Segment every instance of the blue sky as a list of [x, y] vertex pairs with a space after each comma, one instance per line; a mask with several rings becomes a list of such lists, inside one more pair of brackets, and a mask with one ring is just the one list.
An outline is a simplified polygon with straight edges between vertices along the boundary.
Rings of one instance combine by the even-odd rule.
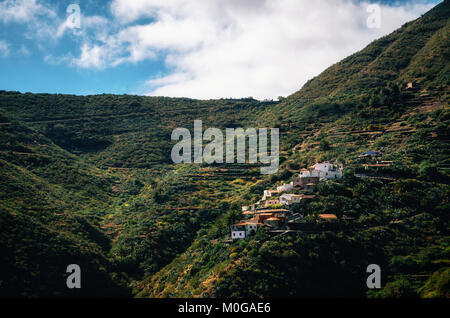
[[[55, 1], [43, 0], [2, 0], [0, 4], [0, 89], [28, 92], [64, 93], [85, 95], [102, 93], [180, 96], [197, 98], [244, 97], [252, 96], [261, 99], [285, 96], [297, 90], [308, 80], [332, 64], [362, 48], [375, 39], [396, 29], [404, 23], [420, 16], [441, 1], [370, 1], [379, 7], [370, 9], [367, 1], [335, 0], [308, 1], [304, 0], [168, 0]], [[80, 22], [77, 26], [76, 11], [66, 12], [71, 3], [80, 7]]]

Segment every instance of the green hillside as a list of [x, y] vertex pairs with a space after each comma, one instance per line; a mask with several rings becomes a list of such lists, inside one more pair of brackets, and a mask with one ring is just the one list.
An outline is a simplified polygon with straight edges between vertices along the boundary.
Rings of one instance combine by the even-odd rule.
[[[154, 273], [189, 246], [198, 230], [208, 226], [220, 212], [222, 201], [227, 201], [228, 194], [244, 184], [227, 184], [238, 175], [245, 179], [256, 175], [255, 168], [245, 166], [236, 171], [224, 172], [214, 180], [202, 180], [203, 167], [170, 166], [171, 132], [176, 127], [192, 127], [194, 119], [202, 119], [205, 125], [220, 127], [241, 126], [250, 121], [268, 106], [252, 99], [205, 101], [182, 99], [103, 95], [86, 97], [62, 95], [24, 94], [2, 91], [0, 95], [0, 139], [2, 230], [2, 276], [0, 282], [2, 295], [43, 296], [71, 296], [65, 285], [65, 266], [72, 263], [84, 265], [88, 259], [93, 264], [88, 269], [94, 276], [106, 280], [98, 285], [111, 286], [104, 295], [100, 290], [83, 289], [76, 295], [91, 296], [130, 295], [129, 283], [147, 273]], [[50, 234], [70, 240], [66, 243], [53, 243]], [[31, 278], [23, 279], [22, 271], [28, 272]], [[42, 250], [38, 256], [29, 251]], [[217, 185], [211, 190], [211, 181]]]
[[[449, 234], [448, 230], [449, 156], [449, 102], [448, 55], [450, 23], [448, 18], [450, 6], [447, 0], [421, 18], [404, 26], [399, 30], [371, 44], [363, 50], [332, 66], [281, 103], [270, 107], [258, 120], [258, 124], [280, 126], [285, 160], [279, 174], [264, 179], [264, 186], [249, 187], [241, 200], [243, 206], [261, 199], [262, 190], [272, 188], [290, 180], [303, 167], [325, 160], [342, 162], [347, 169], [343, 179], [318, 186], [316, 200], [302, 208], [308, 214], [330, 213], [358, 220], [362, 230], [347, 230], [344, 223], [341, 231], [325, 231], [310, 235], [293, 234], [273, 237], [260, 230], [254, 238], [229, 245], [217, 242], [218, 236], [216, 227], [204, 234], [184, 253], [156, 275], [148, 276], [138, 288], [142, 297], [199, 297], [203, 296], [224, 297], [325, 297], [329, 296], [414, 297], [448, 297]], [[384, 287], [381, 291], [368, 293], [365, 284], [365, 266], [375, 263], [386, 269], [383, 276]], [[362, 166], [366, 161], [357, 158], [358, 154], [372, 149], [382, 152], [382, 160], [394, 162], [393, 166], [367, 169]], [[369, 178], [355, 178], [354, 173], [390, 176], [388, 180]], [[405, 90], [408, 82], [413, 83], [413, 89]]]
[[111, 280], [111, 275], [117, 275], [115, 266], [108, 256], [111, 245], [110, 240], [98, 227], [101, 218], [109, 208], [112, 198], [108, 186], [112, 181], [111, 177], [99, 175], [98, 169], [87, 165], [76, 157], [56, 146], [52, 141], [33, 130], [17, 123], [2, 123], [0, 165], [1, 176], [0, 197], [1, 206], [0, 223], [1, 243], [0, 248], [2, 255], [1, 262], [0, 295], [5, 296], [61, 296], [80, 295], [76, 292], [69, 292], [65, 285], [65, 271], [68, 264], [78, 264], [86, 269], [86, 280], [91, 282], [81, 295], [100, 296], [127, 295], [126, 285]]
[[[449, 217], [449, 152], [450, 96], [449, 61], [450, 1], [445, 1], [426, 14], [329, 68], [284, 100], [270, 103], [247, 99], [196, 100], [181, 98], [105, 95], [86, 96], [37, 94], [0, 91], [0, 296], [270, 297], [420, 297], [449, 297]], [[171, 132], [178, 127], [192, 128], [194, 119], [202, 119], [204, 127], [280, 127], [281, 166], [277, 175], [261, 176], [257, 165], [245, 164], [221, 165], [171, 164], [170, 152], [174, 142], [170, 141]], [[263, 229], [247, 240], [228, 241], [230, 225], [242, 219], [241, 206], [251, 204], [261, 199], [263, 191], [290, 181], [305, 167], [320, 161], [340, 162], [345, 168], [343, 178], [320, 183], [311, 193], [316, 198], [300, 207], [306, 220], [315, 225], [313, 233], [301, 232], [277, 235]], [[82, 289], [73, 292], [65, 287], [65, 267], [71, 263], [79, 264], [85, 272]], [[382, 290], [368, 292], [365, 282], [367, 264], [380, 264], [383, 271]], [[317, 214], [334, 214], [341, 220], [333, 230], [317, 221]], [[359, 158], [358, 154], [370, 150], [380, 152], [380, 159]], [[391, 163], [384, 166], [372, 166], [378, 160]]]

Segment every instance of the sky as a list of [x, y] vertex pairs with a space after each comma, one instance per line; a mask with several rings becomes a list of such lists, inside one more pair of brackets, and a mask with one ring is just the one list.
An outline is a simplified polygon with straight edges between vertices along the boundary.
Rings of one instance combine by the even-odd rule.
[[306, 82], [333, 64], [363, 48], [372, 41], [393, 31], [405, 23], [419, 17], [437, 4], [440, 0], [396, 1], [316, 0], [109, 0], [52, 1], [48, 0], [0, 0], [0, 90], [11, 90], [38, 93], [58, 93], [84, 95], [108, 93], [199, 98], [197, 99], [253, 97], [257, 99], [274, 99], [294, 93]]

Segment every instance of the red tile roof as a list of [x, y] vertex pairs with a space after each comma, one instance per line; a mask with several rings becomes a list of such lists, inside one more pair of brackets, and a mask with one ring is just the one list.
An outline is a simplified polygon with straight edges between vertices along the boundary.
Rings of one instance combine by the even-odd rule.
[[256, 213], [278, 213], [289, 212], [289, 210], [285, 209], [265, 209], [263, 210], [257, 210]]
[[334, 214], [319, 214], [319, 216], [318, 214], [319, 218], [324, 219], [337, 219], [337, 216]]

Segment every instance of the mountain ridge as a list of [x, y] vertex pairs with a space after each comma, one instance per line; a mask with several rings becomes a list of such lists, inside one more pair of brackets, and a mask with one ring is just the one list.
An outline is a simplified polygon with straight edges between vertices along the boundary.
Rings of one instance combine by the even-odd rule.
[[[227, 99], [203, 101], [179, 98], [106, 95], [86, 96], [0, 92], [0, 187], [1, 227], [0, 295], [62, 297], [78, 296], [199, 297], [304, 297], [319, 296], [380, 297], [448, 295], [448, 199], [449, 189], [448, 160], [449, 94], [448, 61], [449, 1], [444, 1], [428, 13], [331, 67], [279, 103], [262, 103], [249, 98], [237, 100]], [[330, 213], [355, 219], [367, 228], [356, 231], [324, 231], [314, 236], [300, 233], [278, 237], [261, 230], [249, 240], [231, 243], [226, 242], [230, 225], [242, 218], [241, 207], [259, 201], [263, 191], [289, 181], [303, 168], [324, 160], [341, 162], [346, 168], [343, 179], [320, 184], [315, 192], [317, 199], [302, 208], [306, 218], [313, 220], [318, 213]], [[194, 119], [202, 119], [205, 127], [280, 127], [281, 142], [280, 171], [272, 176], [261, 176], [253, 165], [173, 165], [170, 161], [170, 132], [177, 127], [192, 128]], [[89, 272], [85, 289], [73, 293], [65, 288], [65, 264], [78, 263]], [[377, 261], [386, 271], [384, 288], [377, 292], [366, 292], [364, 264]], [[357, 154], [372, 149], [382, 152], [384, 160], [393, 162], [393, 167], [367, 172]], [[391, 181], [355, 177], [368, 172], [391, 175]], [[405, 89], [408, 82], [413, 84], [413, 89]]]

